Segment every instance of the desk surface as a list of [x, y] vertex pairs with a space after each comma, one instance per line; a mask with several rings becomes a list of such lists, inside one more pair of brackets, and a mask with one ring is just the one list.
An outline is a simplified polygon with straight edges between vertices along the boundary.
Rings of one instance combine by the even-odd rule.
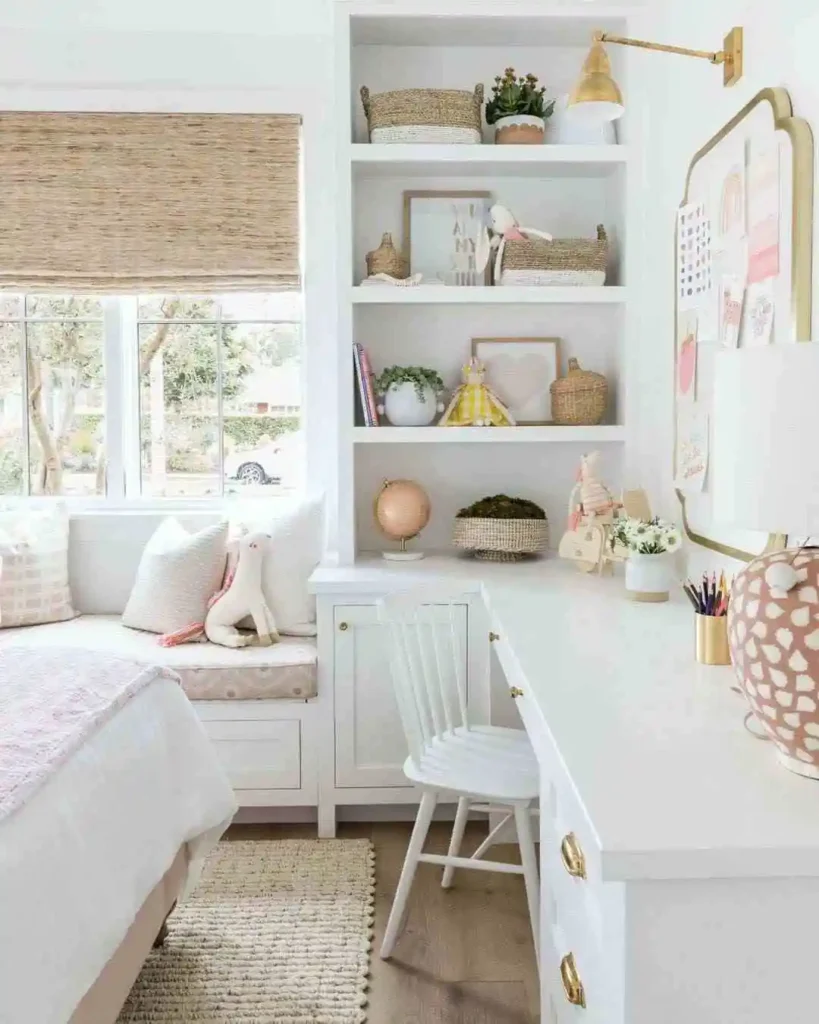
[[748, 706], [734, 689], [732, 669], [700, 666], [694, 661], [692, 612], [682, 597], [665, 604], [639, 604], [626, 599], [622, 578], [587, 576], [557, 559], [523, 565], [480, 564], [453, 558], [430, 558], [422, 562], [396, 565], [373, 559], [351, 568], [319, 568], [312, 581], [320, 594], [370, 594], [400, 586], [445, 579], [462, 584], [465, 592], [482, 591], [495, 627], [509, 645], [572, 780], [600, 844], [604, 874], [607, 878], [681, 878], [819, 875], [819, 783], [790, 773], [777, 762], [772, 745], [752, 737], [742, 725]]

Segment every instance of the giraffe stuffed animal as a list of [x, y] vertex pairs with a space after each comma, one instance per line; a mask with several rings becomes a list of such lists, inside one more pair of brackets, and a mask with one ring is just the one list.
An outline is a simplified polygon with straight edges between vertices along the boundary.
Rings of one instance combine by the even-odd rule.
[[[238, 540], [238, 559], [235, 569], [224, 590], [210, 606], [205, 619], [204, 629], [208, 640], [226, 647], [240, 647], [253, 644], [268, 646], [279, 641], [279, 634], [272, 614], [265, 600], [262, 585], [262, 569], [266, 545], [270, 535], [262, 533], [247, 533]], [[248, 616], [252, 619], [258, 636], [240, 633], [235, 625]]]

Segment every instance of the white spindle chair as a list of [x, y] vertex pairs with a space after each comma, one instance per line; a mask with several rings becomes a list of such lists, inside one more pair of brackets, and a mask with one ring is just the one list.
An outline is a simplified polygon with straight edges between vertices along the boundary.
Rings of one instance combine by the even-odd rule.
[[[422, 789], [422, 798], [380, 950], [381, 958], [390, 958], [400, 930], [409, 893], [419, 861], [444, 866], [443, 887], [450, 887], [455, 867], [523, 874], [536, 952], [539, 934], [539, 889], [537, 860], [531, 823], [531, 809], [539, 790], [539, 768], [525, 731], [473, 724], [469, 720], [465, 674], [466, 654], [459, 632], [458, 605], [464, 605], [464, 593], [447, 588], [426, 586], [383, 598], [378, 605], [398, 707], [410, 752], [403, 768], [405, 775]], [[422, 852], [437, 800], [442, 793], [459, 796], [449, 849], [446, 857]], [[507, 812], [504, 818], [470, 858], [459, 856], [469, 809]], [[521, 853], [521, 865], [484, 860], [483, 856], [499, 830], [514, 816]]]

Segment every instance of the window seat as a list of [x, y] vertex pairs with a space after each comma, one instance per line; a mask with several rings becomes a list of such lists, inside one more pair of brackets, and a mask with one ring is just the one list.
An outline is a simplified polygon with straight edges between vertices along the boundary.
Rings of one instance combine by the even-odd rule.
[[170, 668], [179, 674], [184, 691], [190, 700], [237, 700], [308, 699], [317, 695], [317, 650], [314, 637], [283, 637], [279, 643], [268, 647], [229, 648], [210, 643], [190, 643], [168, 648], [159, 645], [155, 634], [139, 632], [123, 626], [118, 615], [83, 615], [70, 621], [0, 630], [0, 647], [23, 642], [37, 645], [91, 648]]

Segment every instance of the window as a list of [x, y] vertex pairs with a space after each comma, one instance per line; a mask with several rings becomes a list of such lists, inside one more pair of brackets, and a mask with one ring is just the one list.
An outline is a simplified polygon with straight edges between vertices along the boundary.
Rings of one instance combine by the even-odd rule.
[[121, 297], [0, 295], [0, 494], [125, 498], [212, 498], [241, 491], [275, 496], [289, 494], [301, 487], [303, 470], [300, 294], [294, 293]]

